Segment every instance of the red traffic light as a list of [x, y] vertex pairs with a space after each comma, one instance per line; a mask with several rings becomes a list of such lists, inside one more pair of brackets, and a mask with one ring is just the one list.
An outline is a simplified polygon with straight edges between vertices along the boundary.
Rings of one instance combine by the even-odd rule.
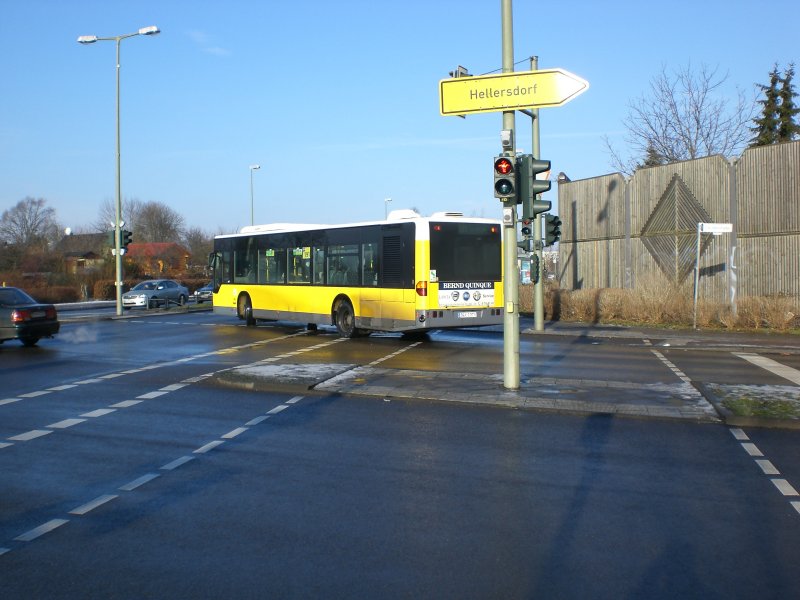
[[511, 174], [514, 168], [514, 165], [510, 159], [505, 157], [500, 157], [495, 160], [494, 165], [495, 172], [499, 174], [506, 175]]

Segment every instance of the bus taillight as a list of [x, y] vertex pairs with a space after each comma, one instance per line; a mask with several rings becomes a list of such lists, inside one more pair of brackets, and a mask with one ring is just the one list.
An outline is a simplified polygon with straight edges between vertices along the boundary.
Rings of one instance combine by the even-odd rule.
[[420, 296], [427, 296], [428, 290], [428, 281], [418, 281], [416, 284], [416, 293]]

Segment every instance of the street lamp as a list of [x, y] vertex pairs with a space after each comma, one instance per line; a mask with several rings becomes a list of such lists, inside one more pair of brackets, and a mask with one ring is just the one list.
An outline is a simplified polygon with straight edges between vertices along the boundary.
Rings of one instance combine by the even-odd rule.
[[142, 35], [148, 36], [160, 33], [159, 27], [154, 26], [140, 28], [138, 32], [111, 37], [100, 37], [92, 35], [78, 37], [77, 41], [82, 44], [90, 44], [99, 41], [114, 41], [116, 45], [116, 198], [114, 231], [115, 235], [114, 250], [116, 266], [116, 315], [122, 315], [122, 259], [121, 238], [122, 216], [121, 175], [120, 112], [120, 44], [122, 40], [131, 37]]
[[251, 225], [254, 225], [254, 204], [253, 181], [253, 172], [261, 168], [259, 164], [254, 164], [249, 166], [250, 172], [251, 210]]

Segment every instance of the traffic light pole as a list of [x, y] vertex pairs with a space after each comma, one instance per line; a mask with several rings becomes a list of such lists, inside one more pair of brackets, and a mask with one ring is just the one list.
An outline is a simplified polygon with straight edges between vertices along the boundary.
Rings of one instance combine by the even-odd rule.
[[[504, 313], [504, 387], [508, 389], [518, 389], [520, 385], [519, 352], [519, 319], [518, 304], [519, 292], [518, 288], [519, 278], [517, 259], [517, 206], [516, 197], [503, 202], [504, 248], [504, 257], [503, 272], [505, 308]], [[512, 0], [501, 0], [502, 44], [502, 71], [505, 73], [514, 71]], [[510, 131], [510, 148], [503, 148], [514, 159], [516, 152], [514, 136], [515, 120], [515, 111], [503, 111], [503, 131]]]
[[[537, 213], [534, 219], [533, 228], [534, 250], [538, 258], [536, 262], [539, 271], [534, 279], [534, 327], [536, 331], [544, 331], [544, 311], [543, 292], [544, 286], [542, 274], [544, 265], [542, 247], [542, 221], [541, 214]], [[532, 155], [534, 159], [540, 159], [540, 140], [539, 109], [534, 107], [531, 111], [532, 121]], [[530, 71], [538, 70], [538, 57], [533, 55], [530, 59]]]

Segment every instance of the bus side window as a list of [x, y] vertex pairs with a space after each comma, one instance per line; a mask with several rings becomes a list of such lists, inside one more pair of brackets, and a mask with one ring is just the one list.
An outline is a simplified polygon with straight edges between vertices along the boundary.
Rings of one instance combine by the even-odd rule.
[[318, 284], [324, 284], [325, 280], [324, 276], [325, 270], [325, 255], [323, 247], [314, 247], [312, 253], [313, 258], [312, 262], [313, 268], [313, 283]]
[[365, 243], [362, 247], [362, 260], [361, 262], [363, 270], [362, 284], [365, 286], [378, 286], [378, 243]]

